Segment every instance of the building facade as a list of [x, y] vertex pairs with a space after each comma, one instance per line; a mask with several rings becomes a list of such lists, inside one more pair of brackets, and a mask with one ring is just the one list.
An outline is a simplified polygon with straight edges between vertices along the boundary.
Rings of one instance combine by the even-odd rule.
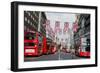
[[46, 30], [44, 26], [42, 25], [44, 24], [46, 20], [46, 16], [44, 12], [34, 11], [24, 11], [24, 31], [34, 31], [42, 33], [42, 35], [46, 36]]
[[74, 33], [74, 43], [76, 46], [80, 46], [82, 41], [81, 40], [82, 38], [86, 38], [86, 39], [90, 40], [90, 14], [80, 14], [79, 20], [78, 23], [78, 28], [77, 32]]

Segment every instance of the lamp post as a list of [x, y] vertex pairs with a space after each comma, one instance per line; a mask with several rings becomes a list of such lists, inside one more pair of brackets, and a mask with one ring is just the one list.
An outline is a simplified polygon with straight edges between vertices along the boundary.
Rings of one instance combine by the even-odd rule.
[[39, 12], [39, 19], [38, 28], [38, 32], [40, 32], [40, 28], [41, 20], [41, 12]]

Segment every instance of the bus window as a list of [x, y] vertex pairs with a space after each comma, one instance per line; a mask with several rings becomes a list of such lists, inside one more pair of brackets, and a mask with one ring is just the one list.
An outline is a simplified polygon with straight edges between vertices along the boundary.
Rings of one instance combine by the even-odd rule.
[[33, 43], [24, 43], [24, 46], [35, 46], [35, 44]]
[[37, 38], [36, 37], [36, 33], [28, 33], [25, 35], [25, 39], [30, 40]]
[[87, 39], [87, 42], [86, 51], [90, 52], [90, 39]]
[[38, 36], [39, 44], [38, 42], [39, 50], [41, 48], [42, 50], [42, 45], [43, 47], [42, 42], [43, 39], [41, 35]]
[[42, 36], [39, 35], [38, 38], [39, 42], [42, 42], [42, 38], [43, 40]]
[[90, 46], [87, 46], [86, 49], [86, 51], [90, 52]]

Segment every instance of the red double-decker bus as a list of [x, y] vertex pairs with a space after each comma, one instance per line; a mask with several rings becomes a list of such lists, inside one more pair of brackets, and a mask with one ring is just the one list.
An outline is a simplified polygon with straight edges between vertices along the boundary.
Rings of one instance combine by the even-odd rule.
[[89, 59], [90, 55], [90, 39], [82, 38], [81, 39], [81, 43], [77, 50], [77, 53], [76, 54], [81, 57], [88, 57]]
[[46, 49], [47, 47], [47, 53], [45, 54], [54, 54], [57, 50], [56, 43], [54, 43], [51, 39], [47, 38]]
[[34, 31], [28, 31], [30, 32], [25, 32], [24, 35], [24, 56], [38, 56], [42, 55], [43, 42], [42, 38], [43, 40], [43, 36], [39, 33]]
[[47, 54], [48, 49], [47, 48], [47, 40], [45, 36], [43, 36], [43, 43], [42, 54], [45, 54], [43, 55]]

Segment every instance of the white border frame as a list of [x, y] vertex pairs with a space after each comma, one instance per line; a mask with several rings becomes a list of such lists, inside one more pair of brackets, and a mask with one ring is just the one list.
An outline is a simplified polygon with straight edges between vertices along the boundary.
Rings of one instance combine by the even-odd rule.
[[[38, 6], [33, 6], [35, 5], [31, 6], [23, 5], [19, 5], [18, 8], [18, 22], [19, 20], [18, 25], [18, 36], [19, 34], [18, 38], [19, 42], [18, 40], [18, 67], [19, 69], [24, 68], [34, 68], [45, 67], [60, 66], [68, 66], [79, 65], [94, 64], [95, 64], [95, 38], [94, 40], [95, 36], [95, 24], [94, 26], [95, 22], [95, 11], [94, 9], [90, 9], [74, 8], [69, 8], [65, 7], [67, 8], [58, 7]], [[23, 39], [24, 34], [24, 10], [35, 11], [45, 11], [60, 12], [79, 13], [86, 13], [91, 14], [91, 20], [90, 18], [91, 22], [91, 29], [93, 30], [90, 30], [91, 32], [90, 31], [91, 35], [90, 33], [91, 41], [91, 48], [92, 46], [91, 51], [91, 58], [89, 59], [83, 59], [71, 60], [67, 60], [57, 61], [59, 60], [55, 61], [41, 61], [35, 62], [37, 61], [33, 62], [24, 62], [24, 42], [23, 44], [24, 38]]]

